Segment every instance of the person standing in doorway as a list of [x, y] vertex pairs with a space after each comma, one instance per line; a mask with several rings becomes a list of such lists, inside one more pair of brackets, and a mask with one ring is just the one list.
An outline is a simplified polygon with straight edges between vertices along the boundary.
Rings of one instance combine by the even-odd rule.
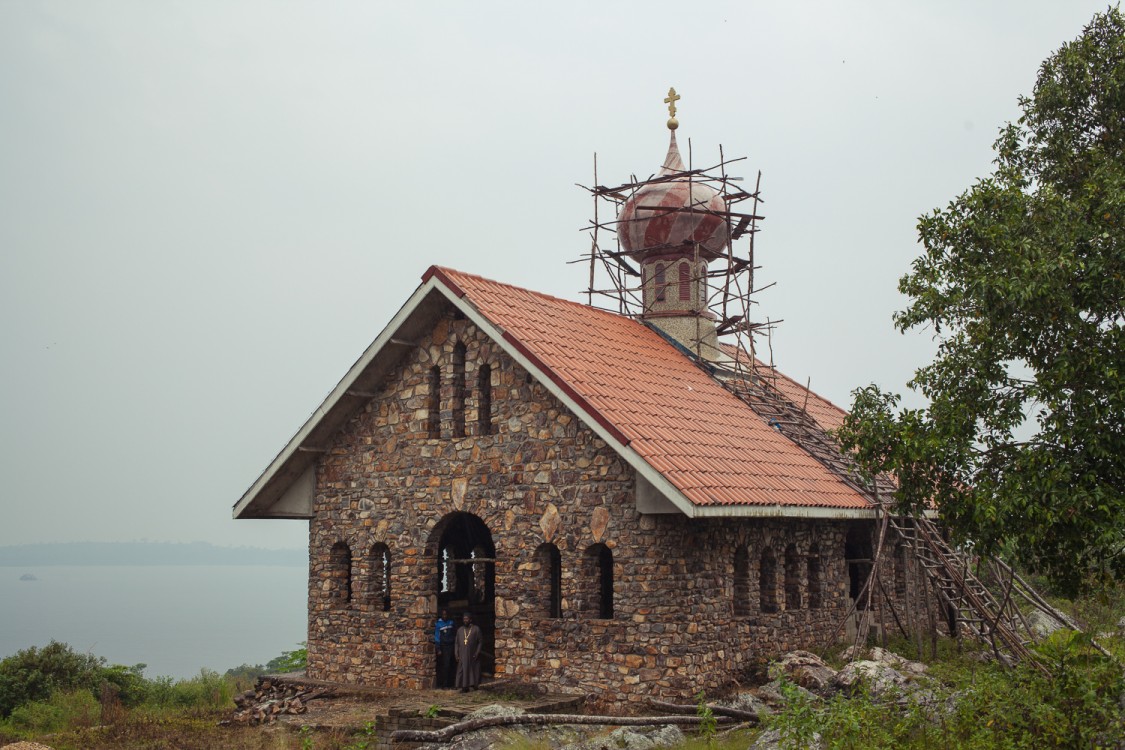
[[453, 669], [455, 642], [455, 632], [456, 624], [447, 610], [443, 608], [436, 622], [434, 634], [434, 640], [437, 659], [437, 678], [434, 685], [439, 688], [453, 688]]
[[465, 612], [462, 619], [462, 626], [457, 630], [455, 642], [455, 657], [457, 661], [455, 686], [466, 692], [470, 690], [477, 690], [480, 682], [480, 654], [483, 642], [483, 638], [480, 628], [472, 622], [472, 616], [469, 612]]

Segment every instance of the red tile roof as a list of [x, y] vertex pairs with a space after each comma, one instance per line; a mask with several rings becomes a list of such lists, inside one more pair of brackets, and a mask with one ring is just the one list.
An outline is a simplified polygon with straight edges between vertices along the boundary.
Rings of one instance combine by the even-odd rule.
[[[871, 503], [801, 448], [766, 423], [761, 417], [652, 329], [630, 318], [450, 269], [432, 267], [424, 278], [435, 277], [502, 331], [504, 338], [545, 372], [549, 378], [621, 442], [629, 446], [697, 506], [795, 506], [865, 510]], [[811, 393], [808, 411], [825, 427], [837, 425], [844, 412]], [[777, 387], [799, 404], [804, 400], [805, 388], [781, 376]]]

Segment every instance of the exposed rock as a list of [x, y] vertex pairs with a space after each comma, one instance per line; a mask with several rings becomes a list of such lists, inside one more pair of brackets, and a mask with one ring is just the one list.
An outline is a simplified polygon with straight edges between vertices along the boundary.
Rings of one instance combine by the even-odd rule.
[[567, 746], [567, 750], [656, 750], [675, 746], [683, 743], [686, 739], [680, 729], [672, 724], [649, 729], [634, 727], [620, 727], [607, 734], [591, 737], [581, 742]]
[[[757, 689], [757, 696], [772, 707], [782, 707], [789, 701], [781, 691], [781, 680], [774, 680], [762, 686]], [[819, 702], [820, 697], [806, 689], [794, 684], [793, 688], [799, 696], [813, 702]]]
[[819, 733], [815, 733], [807, 740], [794, 742], [790, 738], [783, 744], [780, 730], [772, 729], [761, 734], [749, 750], [822, 750], [825, 746]]
[[819, 657], [809, 652], [798, 650], [786, 654], [779, 660], [769, 666], [769, 676], [774, 679], [784, 678], [801, 687], [816, 693], [820, 693], [828, 688], [836, 674], [835, 670], [830, 667]]
[[905, 658], [894, 652], [878, 647], [871, 648], [869, 659], [889, 666], [901, 672], [916, 675], [924, 674], [927, 670], [926, 665], [920, 662], [910, 660]]
[[833, 681], [833, 687], [851, 696], [864, 687], [875, 698], [892, 691], [901, 693], [908, 689], [909, 678], [887, 664], [869, 660], [851, 662], [838, 672]]
[[1043, 638], [1048, 636], [1063, 626], [1058, 621], [1042, 612], [1038, 610], [1032, 610], [1027, 617], [1032, 630], [1038, 637]]
[[516, 716], [525, 714], [526, 712], [522, 707], [497, 704], [487, 704], [477, 709], [464, 717], [463, 721], [468, 721], [477, 719], [499, 717]]
[[773, 713], [773, 710], [762, 700], [752, 693], [748, 692], [739, 693], [727, 700], [716, 703], [718, 705], [738, 710], [754, 712], [760, 716], [764, 716]]

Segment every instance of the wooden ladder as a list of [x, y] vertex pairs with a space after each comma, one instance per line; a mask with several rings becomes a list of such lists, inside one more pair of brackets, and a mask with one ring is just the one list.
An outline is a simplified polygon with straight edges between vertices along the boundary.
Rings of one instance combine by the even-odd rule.
[[[977, 557], [977, 569], [986, 571], [992, 580], [992, 589], [974, 572], [969, 555], [950, 546], [935, 523], [924, 515], [896, 516], [888, 506], [897, 486], [889, 477], [879, 477], [873, 482], [865, 479], [852, 458], [842, 450], [836, 438], [809, 416], [807, 412], [780, 392], [770, 380], [756, 374], [727, 370], [696, 360], [732, 393], [749, 406], [770, 425], [794, 442], [853, 488], [867, 497], [886, 518], [889, 526], [916, 558], [955, 620], [954, 635], [960, 635], [962, 630], [972, 637], [990, 645], [999, 660], [1004, 652], [1014, 661], [1027, 660], [1046, 671], [1027, 646], [1038, 638], [1036, 632], [1017, 605], [1017, 601], [1041, 611], [1064, 627], [1081, 630], [1075, 622], [1052, 606], [1009, 566], [998, 558]], [[1095, 642], [1095, 647], [1108, 656], [1108, 652]]]

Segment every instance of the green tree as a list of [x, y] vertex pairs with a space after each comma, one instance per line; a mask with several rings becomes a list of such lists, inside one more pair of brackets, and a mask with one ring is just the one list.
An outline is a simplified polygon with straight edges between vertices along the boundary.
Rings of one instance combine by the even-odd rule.
[[933, 502], [950, 529], [992, 551], [1001, 545], [1070, 592], [1096, 577], [1125, 573], [1125, 166], [1125, 20], [1118, 8], [1109, 8], [1042, 64], [1032, 96], [1020, 98], [1022, 117], [1002, 128], [995, 144], [995, 170], [942, 209], [920, 217], [918, 228], [924, 251], [898, 285], [911, 302], [894, 320], [899, 331], [930, 326], [939, 345], [933, 362], [919, 369], [908, 385], [929, 399], [925, 409], [901, 409], [898, 396], [871, 386], [856, 391], [852, 412], [839, 436], [868, 472], [895, 472], [899, 482], [897, 501], [914, 510]]

